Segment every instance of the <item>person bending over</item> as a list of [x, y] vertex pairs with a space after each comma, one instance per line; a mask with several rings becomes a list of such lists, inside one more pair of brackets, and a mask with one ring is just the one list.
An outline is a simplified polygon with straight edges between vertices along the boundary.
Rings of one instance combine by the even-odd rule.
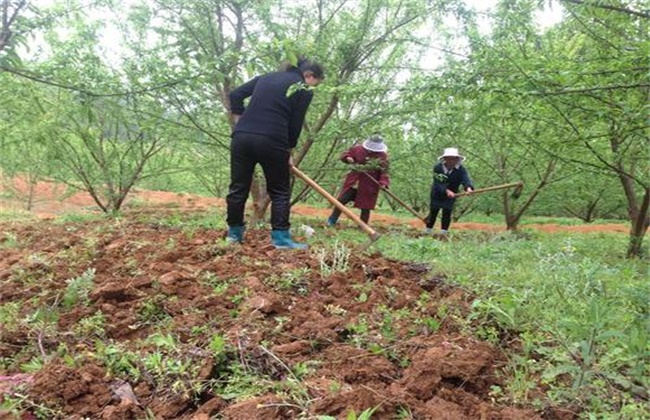
[[[301, 132], [307, 110], [311, 102], [313, 94], [309, 87], [317, 86], [324, 78], [323, 68], [318, 63], [305, 59], [300, 59], [296, 66], [289, 66], [286, 71], [273, 72], [256, 77], [233, 90], [229, 94], [230, 108], [235, 124], [232, 135], [230, 154], [231, 180], [227, 197], [227, 222], [228, 226], [227, 241], [239, 243], [243, 242], [245, 228], [244, 213], [256, 165], [260, 163], [265, 177], [267, 189], [271, 202], [271, 241], [276, 248], [301, 249], [308, 246], [293, 241], [290, 234], [290, 205], [291, 191], [290, 187], [291, 151], [296, 145]], [[245, 98], [250, 98], [246, 107], [244, 104]]]
[[[337, 199], [344, 205], [354, 200], [354, 206], [360, 209], [360, 219], [368, 224], [370, 217], [370, 213], [375, 207], [380, 188], [387, 188], [391, 182], [388, 172], [388, 162], [387, 147], [382, 136], [374, 135], [365, 140], [361, 145], [355, 145], [341, 154], [341, 159], [344, 163], [355, 166], [346, 176], [341, 192]], [[327, 220], [327, 225], [332, 226], [336, 224], [342, 211], [335, 207]]]
[[457, 148], [445, 148], [443, 153], [439, 158], [433, 169], [433, 182], [431, 187], [429, 213], [426, 219], [426, 225], [425, 232], [432, 233], [438, 214], [442, 209], [441, 229], [440, 233], [447, 234], [451, 224], [451, 218], [453, 209], [455, 202], [455, 194], [458, 193], [461, 184], [467, 192], [471, 192], [474, 188], [468, 172], [462, 164], [466, 157], [460, 155]]

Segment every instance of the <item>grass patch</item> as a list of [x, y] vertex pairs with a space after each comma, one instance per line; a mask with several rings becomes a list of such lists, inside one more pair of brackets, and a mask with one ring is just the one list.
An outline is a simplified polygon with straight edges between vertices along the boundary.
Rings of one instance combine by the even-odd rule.
[[522, 344], [522, 352], [511, 356], [509, 383], [502, 398], [516, 403], [531, 402], [526, 390], [540, 382], [549, 389], [550, 399], [565, 403], [579, 401], [593, 412], [606, 416], [613, 415], [624, 407], [634, 412], [633, 418], [645, 418], [650, 412], [647, 408], [640, 409], [639, 401], [647, 399], [650, 386], [650, 322], [647, 304], [650, 288], [647, 279], [647, 262], [623, 259], [627, 236], [614, 234], [556, 234], [530, 233], [524, 236], [511, 233], [458, 232], [447, 242], [436, 241], [428, 237], [411, 238], [400, 236], [378, 242], [376, 247], [389, 257], [429, 263], [434, 271], [476, 295], [469, 318], [479, 336], [499, 344], [501, 340], [514, 334]]

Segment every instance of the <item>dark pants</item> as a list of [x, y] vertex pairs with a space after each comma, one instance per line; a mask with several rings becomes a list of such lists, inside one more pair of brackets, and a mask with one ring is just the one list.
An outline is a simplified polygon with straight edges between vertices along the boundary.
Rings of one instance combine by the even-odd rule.
[[[356, 198], [357, 189], [351, 188], [342, 193], [337, 199], [340, 202], [345, 205]], [[361, 209], [360, 217], [363, 222], [368, 223], [370, 216], [370, 209]], [[341, 214], [341, 210], [335, 207], [329, 219], [335, 222], [338, 220]]]
[[289, 220], [291, 191], [290, 182], [289, 151], [278, 144], [271, 138], [262, 135], [238, 132], [234, 134], [231, 144], [231, 181], [227, 198], [227, 224], [232, 227], [244, 225], [244, 219], [245, 205], [248, 198], [254, 173], [255, 165], [259, 163], [263, 170], [266, 181], [267, 189], [271, 202], [271, 224], [273, 229], [280, 230], [287, 230], [290, 226]]
[[[452, 210], [454, 209], [448, 208], [442, 208], [442, 213], [441, 228], [443, 230], [449, 230], [451, 222]], [[439, 212], [441, 209], [432, 207], [431, 206], [429, 214], [426, 219], [426, 228], [433, 228], [434, 225]]]

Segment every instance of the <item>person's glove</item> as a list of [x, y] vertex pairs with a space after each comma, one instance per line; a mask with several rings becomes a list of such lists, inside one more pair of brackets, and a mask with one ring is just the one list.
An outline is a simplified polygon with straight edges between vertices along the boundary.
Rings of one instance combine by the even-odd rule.
[[354, 159], [353, 158], [348, 156], [348, 157], [345, 158], [345, 161], [350, 164], [354, 163]]

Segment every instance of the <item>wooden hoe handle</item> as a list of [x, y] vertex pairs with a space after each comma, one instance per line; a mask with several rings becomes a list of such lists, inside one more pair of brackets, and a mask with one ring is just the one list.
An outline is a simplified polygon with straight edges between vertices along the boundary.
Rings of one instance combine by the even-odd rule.
[[351, 219], [367, 234], [368, 234], [373, 241], [381, 236], [373, 229], [364, 222], [355, 214], [319, 185], [296, 167], [292, 165], [291, 170], [293, 174], [302, 180], [331, 203], [343, 213]]
[[500, 185], [473, 190], [471, 193], [465, 192], [455, 194], [455, 197], [460, 197], [470, 195], [497, 190], [516, 187], [520, 189], [524, 186], [522, 182], [515, 182], [517, 183], [512, 183]]
[[382, 191], [391, 197], [416, 217], [422, 221], [426, 223], [426, 218], [422, 216], [410, 206], [403, 201], [387, 188], [381, 185], [375, 178], [371, 176], [366, 173], [366, 174], [373, 182], [379, 186]]

